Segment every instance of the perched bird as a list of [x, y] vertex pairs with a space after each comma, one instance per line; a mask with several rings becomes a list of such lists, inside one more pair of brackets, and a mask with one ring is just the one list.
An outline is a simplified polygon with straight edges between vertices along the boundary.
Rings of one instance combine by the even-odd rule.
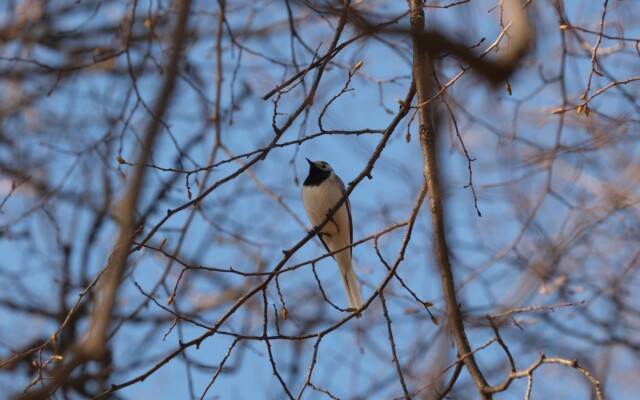
[[[309, 219], [314, 227], [319, 226], [325, 220], [330, 209], [334, 207], [346, 190], [344, 183], [334, 172], [327, 162], [319, 161], [313, 162], [307, 159], [310, 166], [309, 174], [303, 184], [302, 191], [302, 200]], [[348, 198], [318, 233], [318, 237], [329, 252], [333, 252], [352, 244], [353, 236], [353, 229], [350, 204]], [[362, 301], [359, 287], [352, 264], [352, 252], [350, 247], [333, 255], [339, 268], [348, 299], [350, 311], [356, 311], [362, 307]]]

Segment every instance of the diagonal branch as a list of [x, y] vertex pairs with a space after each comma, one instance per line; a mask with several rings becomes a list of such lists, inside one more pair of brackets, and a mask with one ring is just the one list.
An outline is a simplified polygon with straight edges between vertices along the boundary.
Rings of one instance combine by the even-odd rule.
[[54, 377], [43, 387], [35, 392], [25, 394], [24, 398], [46, 398], [62, 384], [77, 367], [87, 361], [100, 359], [105, 354], [109, 327], [112, 317], [118, 289], [124, 273], [130, 245], [139, 229], [135, 227], [136, 209], [144, 179], [145, 166], [162, 123], [161, 119], [168, 109], [177, 78], [182, 51], [184, 43], [191, 0], [183, 0], [181, 4], [171, 46], [172, 52], [167, 64], [166, 78], [158, 96], [153, 115], [143, 139], [134, 173], [129, 183], [127, 191], [119, 205], [121, 218], [119, 222], [120, 228], [120, 234], [109, 259], [109, 263], [97, 291], [95, 301], [86, 335], [69, 361], [59, 369]]

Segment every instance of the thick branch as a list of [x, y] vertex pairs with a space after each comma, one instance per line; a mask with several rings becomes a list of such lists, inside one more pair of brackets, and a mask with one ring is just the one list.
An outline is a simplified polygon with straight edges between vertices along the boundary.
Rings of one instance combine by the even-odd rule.
[[161, 125], [161, 120], [169, 107], [171, 98], [176, 82], [190, 8], [191, 0], [183, 0], [181, 6], [171, 45], [172, 57], [168, 60], [166, 78], [158, 96], [151, 120], [144, 136], [137, 161], [137, 166], [128, 185], [128, 189], [119, 205], [120, 221], [120, 233], [109, 260], [109, 264], [98, 289], [87, 333], [85, 337], [70, 360], [63, 366], [49, 383], [37, 392], [26, 394], [25, 398], [47, 398], [61, 383], [65, 381], [75, 368], [88, 360], [98, 360], [105, 354], [108, 335], [108, 330], [113, 313], [117, 292], [124, 273], [130, 246], [137, 230], [134, 224], [137, 205], [144, 178], [145, 166]]
[[143, 182], [146, 163], [160, 128], [161, 121], [169, 106], [172, 93], [174, 89], [181, 56], [191, 1], [186, 0], [181, 3], [181, 7], [171, 46], [172, 52], [171, 58], [168, 62], [166, 78], [157, 99], [153, 114], [142, 143], [133, 176], [129, 183], [127, 192], [120, 204], [121, 217], [120, 224], [120, 234], [111, 257], [108, 269], [98, 290], [98, 297], [92, 312], [90, 325], [85, 339], [80, 346], [80, 351], [89, 359], [99, 358], [105, 350], [108, 326], [112, 316], [115, 299], [125, 268], [130, 245], [136, 232], [135, 222], [135, 212]]
[[[420, 141], [423, 153], [424, 165], [424, 173], [428, 187], [434, 237], [434, 249], [441, 276], [445, 301], [447, 305], [449, 324], [453, 333], [458, 349], [458, 354], [472, 354], [464, 359], [465, 364], [483, 398], [491, 398], [489, 394], [484, 393], [488, 385], [475, 360], [465, 332], [462, 317], [456, 297], [454, 280], [449, 258], [449, 252], [445, 234], [441, 189], [439, 183], [436, 144], [436, 138], [431, 116], [432, 110], [430, 101], [419, 108], [420, 134]], [[411, 0], [411, 9], [416, 10], [411, 16], [411, 26], [414, 56], [413, 61], [413, 71], [419, 103], [424, 103], [430, 98], [433, 91], [434, 74], [431, 61], [428, 55], [427, 47], [424, 42], [424, 27], [425, 23], [421, 0]]]

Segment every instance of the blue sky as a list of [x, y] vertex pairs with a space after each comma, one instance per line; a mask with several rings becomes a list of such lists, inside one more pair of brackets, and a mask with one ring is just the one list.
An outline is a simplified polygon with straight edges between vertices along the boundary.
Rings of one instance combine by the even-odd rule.
[[[513, 95], [486, 85], [476, 76], [467, 73], [447, 91], [470, 155], [482, 218], [477, 217], [468, 183], [467, 161], [461, 152], [445, 108], [437, 106], [446, 219], [456, 280], [465, 284], [458, 292], [463, 308], [477, 318], [467, 321], [472, 348], [481, 346], [494, 336], [490, 329], [478, 327], [483, 315], [516, 307], [587, 301], [585, 307], [603, 319], [617, 310], [591, 283], [599, 279], [602, 265], [610, 265], [614, 277], [633, 251], [631, 237], [636, 230], [637, 207], [614, 212], [597, 208], [604, 203], [594, 182], [633, 183], [630, 170], [616, 168], [616, 162], [636, 153], [638, 121], [626, 123], [627, 135], [616, 137], [617, 127], [607, 128], [607, 116], [634, 115], [638, 106], [621, 100], [615, 88], [591, 103], [604, 116], [587, 120], [584, 115], [567, 114], [560, 139], [556, 133], [561, 117], [549, 112], [561, 106], [560, 86], [551, 82], [538, 92], [543, 76], [551, 79], [560, 64], [558, 21], [549, 3], [538, 3], [534, 14], [539, 36], [534, 53], [511, 81]], [[274, 150], [251, 170], [261, 187], [247, 173], [221, 187], [203, 201], [184, 237], [179, 257], [196, 265], [252, 271], [273, 269], [282, 253], [306, 235], [306, 230], [266, 192], [279, 196], [292, 213], [307, 224], [299, 192], [308, 167], [304, 158], [327, 160], [347, 184], [361, 172], [381, 136], [327, 135], [302, 144]], [[6, 121], [3, 128], [24, 131], [19, 143], [25, 155], [51, 159], [33, 170], [98, 208], [104, 196], [102, 178], [108, 179], [119, 197], [125, 188], [122, 175], [131, 173], [130, 167], [116, 164], [116, 155], [132, 162], [149, 116], [135, 99], [130, 80], [86, 71], [63, 83], [31, 111]], [[91, 226], [93, 213], [65, 201], [42, 210], [26, 185], [3, 207], [0, 225], [13, 224], [12, 234], [29, 231], [30, 241], [0, 241], [1, 287], [7, 297], [50, 311], [59, 296], [51, 290], [60, 271], [59, 240], [81, 247]], [[377, 299], [358, 322], [353, 320], [323, 339], [312, 381], [341, 398], [388, 398], [402, 394], [391, 358], [381, 305]], [[409, 87], [410, 64], [400, 54], [410, 46], [405, 38], [392, 37], [393, 47], [374, 40], [344, 51], [335, 61], [343, 67], [365, 62], [348, 91], [329, 107], [324, 122], [325, 129], [385, 129]], [[405, 119], [391, 139], [371, 175], [351, 193], [355, 239], [366, 237], [408, 217], [422, 182], [422, 162], [415, 121], [410, 127], [411, 139], [407, 144]], [[207, 133], [197, 146], [189, 148], [185, 169], [206, 165], [213, 139], [209, 117], [214, 100], [213, 18], [203, 14], [191, 21], [206, 37], [190, 48], [187, 59], [197, 73], [180, 81], [167, 119], [171, 132], [163, 131], [152, 156], [156, 166], [173, 167], [180, 148], [201, 132]], [[607, 357], [617, 360], [606, 380], [609, 397], [622, 399], [638, 387], [622, 378], [629, 365], [637, 367], [638, 357], [622, 350], [609, 354], [550, 326], [554, 322], [600, 338], [606, 331], [592, 329], [579, 306], [521, 314], [521, 330], [511, 325], [501, 330], [522, 368], [536, 360], [540, 350], [551, 356], [585, 359], [597, 374], [597, 360]], [[236, 50], [223, 56], [223, 143], [231, 154], [242, 154], [271, 142], [273, 104], [259, 98], [293, 73], [244, 51], [235, 81], [231, 78], [240, 53]], [[395, 281], [386, 290], [400, 362], [420, 375], [407, 378], [410, 392], [454, 359], [448, 337]], [[179, 357], [146, 380], [121, 391], [122, 397], [199, 398], [233, 339], [218, 334], [186, 352], [191, 368]], [[168, 333], [171, 322], [154, 325], [130, 324], [120, 329], [112, 342], [117, 366], [131, 365], [126, 375], [115, 374], [117, 384], [142, 373], [177, 346], [204, 333], [202, 329], [184, 323]], [[272, 372], [264, 341], [241, 341], [229, 361], [233, 373], [222, 374], [206, 399], [282, 398], [281, 388]], [[177, 312], [197, 311], [196, 321], [211, 326], [228, 308], [235, 293], [224, 291], [246, 282], [254, 286], [258, 280], [199, 271], [187, 273], [173, 307]], [[318, 313], [314, 331], [330, 326], [346, 316], [323, 302], [309, 266], [281, 275], [281, 289], [292, 319], [279, 322], [281, 331], [292, 334], [308, 333], [302, 325], [309, 313]], [[433, 311], [442, 321], [446, 318], [437, 268], [432, 255], [428, 207], [423, 207], [399, 273], [422, 299], [434, 303]], [[133, 282], [149, 292], [161, 282], [154, 296], [164, 306], [181, 269], [174, 264], [164, 276], [169, 260], [148, 249], [130, 256], [131, 273], [120, 288], [119, 310], [132, 312], [147, 300]], [[427, 22], [450, 33], [493, 42], [499, 33], [491, 2], [475, 1], [470, 4], [427, 12]], [[562, 154], [554, 164], [551, 187], [561, 198], [547, 193], [520, 244], [499, 261], [489, 261], [513, 241], [548, 177], [544, 162], [531, 162], [557, 145], [589, 144], [599, 126], [619, 140], [591, 151]], [[3, 355], [39, 337], [45, 338], [58, 326], [47, 319], [27, 319], [0, 307]], [[535, 373], [534, 394], [580, 399], [589, 396], [583, 377], [567, 367], [545, 366]], [[285, 373], [295, 395], [306, 378], [315, 339], [300, 341], [272, 341], [275, 362]], [[318, 132], [317, 118], [322, 107], [344, 85], [346, 70], [333, 65], [326, 73], [306, 123], [297, 122], [280, 140], [289, 141]], [[72, 276], [92, 277], [106, 262], [117, 231], [111, 220], [96, 239], [87, 264], [80, 251], [72, 253]], [[367, 299], [387, 273], [370, 242], [354, 248], [354, 261]], [[568, 280], [561, 293], [540, 294], [541, 281], [532, 266], [546, 263], [551, 243], [571, 247], [556, 269], [548, 271], [551, 281], [566, 273]], [[255, 335], [262, 334], [261, 298], [257, 296], [223, 326], [224, 331]], [[583, 91], [590, 66], [588, 57], [577, 54], [565, 68], [569, 102], [573, 103]], [[291, 59], [286, 28], [269, 40], [246, 38], [244, 44], [275, 59]], [[315, 268], [330, 299], [340, 305], [346, 304], [333, 259], [324, 259]], [[251, 10], [230, 14], [230, 24], [240, 27], [249, 19], [254, 29], [280, 19], [283, 5], [253, 6], [261, 18], [251, 19]], [[621, 80], [637, 75], [638, 57], [628, 48], [605, 59], [608, 72]], [[601, 2], [564, 2], [572, 22], [598, 29]], [[639, 28], [631, 23], [639, 11], [634, 3], [610, 2], [610, 17], [624, 27], [626, 37], [640, 37]], [[156, 246], [166, 237], [168, 249], [175, 250], [191, 208], [172, 217], [151, 242]], [[316, 19], [300, 30], [311, 45], [325, 51], [333, 28]], [[188, 201], [185, 185], [176, 183], [146, 223], [154, 226], [166, 210]], [[482, 367], [505, 377], [504, 355], [495, 344], [477, 354]], [[140, 209], [145, 210], [170, 174], [149, 169]], [[390, 263], [395, 259], [405, 231], [401, 229], [380, 238], [380, 252]], [[157, 71], [136, 81], [143, 100], [152, 105], [161, 77]], [[313, 239], [291, 258], [290, 265], [324, 254], [321, 244]], [[94, 22], [116, 21], [124, 7], [115, 3], [100, 7]], [[300, 86], [281, 100], [279, 110], [290, 114], [301, 101]], [[0, 385], [18, 390], [28, 382], [25, 374], [2, 374]], [[235, 171], [240, 164], [229, 163], [213, 169], [205, 187]], [[28, 56], [52, 64], [65, 61], [59, 54], [34, 49]], [[526, 380], [520, 380], [496, 399], [523, 398]], [[52, 88], [50, 80], [34, 78], [25, 88], [42, 95]], [[444, 82], [460, 70], [449, 57], [438, 66]], [[400, 2], [373, 9], [384, 16], [405, 11]], [[251, 89], [246, 100], [239, 100], [231, 122], [229, 115], [231, 94], [241, 99], [244, 85]], [[269, 313], [282, 308], [273, 284], [268, 291]], [[166, 312], [152, 303], [143, 310], [145, 316], [166, 316]], [[14, 218], [33, 206], [40, 218], [25, 218], [13, 225]], [[78, 280], [65, 300], [71, 303], [83, 286]], [[609, 77], [594, 77], [593, 91], [607, 84]], [[305, 66], [311, 57], [298, 48], [297, 61]], [[155, 44], [150, 53], [161, 63], [165, 54]], [[204, 173], [190, 177], [194, 195]], [[122, 110], [132, 120], [126, 129], [118, 118]], [[632, 320], [619, 328], [621, 337], [635, 325]], [[325, 395], [306, 389], [304, 398], [321, 398]], [[374, 393], [366, 392], [372, 381], [381, 383]], [[576, 204], [574, 212], [562, 204], [567, 198]], [[72, 27], [79, 23], [73, 18], [58, 23]], [[605, 221], [582, 229], [591, 218]], [[504, 183], [534, 172], [529, 178], [510, 184]], [[463, 371], [462, 394], [470, 381]], [[566, 385], [545, 387], [561, 379]], [[603, 40], [603, 49], [618, 42]], [[623, 88], [633, 94], [637, 84]], [[271, 316], [269, 332], [276, 332]], [[637, 196], [637, 185], [627, 188]], [[26, 333], [15, 326], [28, 326]]]

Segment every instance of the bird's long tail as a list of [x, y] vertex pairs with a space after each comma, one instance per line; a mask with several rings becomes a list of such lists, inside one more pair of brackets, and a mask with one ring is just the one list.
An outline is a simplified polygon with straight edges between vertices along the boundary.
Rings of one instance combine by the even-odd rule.
[[338, 254], [337, 261], [340, 270], [342, 281], [343, 282], [348, 299], [349, 307], [356, 310], [361, 308], [363, 304], [358, 282], [352, 264], [349, 253], [347, 251]]

